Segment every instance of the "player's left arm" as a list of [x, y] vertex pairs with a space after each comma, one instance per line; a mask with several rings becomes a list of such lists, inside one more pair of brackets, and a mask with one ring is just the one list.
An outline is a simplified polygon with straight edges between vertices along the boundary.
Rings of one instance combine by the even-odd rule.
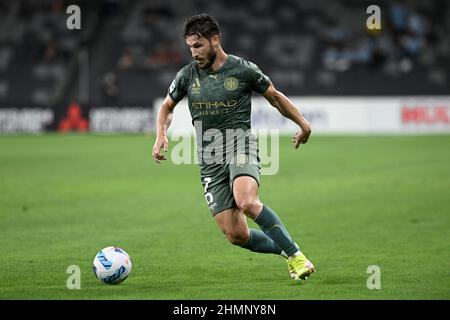
[[311, 126], [309, 122], [305, 119], [297, 107], [292, 103], [290, 99], [286, 97], [283, 93], [277, 90], [271, 82], [268, 88], [262, 95], [267, 99], [270, 104], [274, 107], [285, 117], [291, 120], [295, 123], [300, 127], [300, 131], [295, 134], [292, 139], [295, 148], [297, 149], [300, 146], [298, 145], [307, 143], [309, 137], [311, 133]]

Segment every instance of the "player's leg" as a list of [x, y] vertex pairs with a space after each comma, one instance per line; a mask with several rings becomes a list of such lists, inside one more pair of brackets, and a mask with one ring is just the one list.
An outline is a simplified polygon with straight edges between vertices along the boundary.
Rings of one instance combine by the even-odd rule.
[[233, 195], [237, 206], [240, 210], [257, 223], [264, 232], [268, 236], [289, 256], [296, 254], [298, 250], [294, 242], [283, 224], [276, 213], [266, 206], [262, 204], [258, 196], [258, 184], [254, 177], [250, 176], [239, 176], [234, 179], [233, 186]]
[[231, 243], [256, 252], [280, 254], [282, 250], [269, 238], [265, 234], [259, 230], [249, 229], [247, 223], [245, 215], [237, 209], [233, 196], [231, 188], [229, 168], [228, 165], [213, 165], [215, 164], [201, 167], [201, 179], [204, 189], [204, 193], [205, 199], [213, 216], [218, 223], [219, 227]]
[[237, 208], [233, 208], [224, 210], [213, 216], [218, 225], [220, 229], [226, 237], [230, 243], [240, 246], [244, 245], [249, 241], [250, 236], [247, 223], [246, 218]]
[[248, 242], [250, 235], [245, 215], [239, 212], [234, 201], [230, 188], [229, 179], [228, 166], [223, 166], [211, 165], [209, 166], [202, 167], [202, 176], [201, 178], [204, 189], [204, 195], [212, 215], [216, 221], [220, 229], [231, 243], [235, 245], [243, 246]]
[[310, 261], [302, 254], [290, 235], [282, 222], [276, 213], [268, 207], [262, 204], [258, 197], [258, 183], [256, 179], [253, 175], [243, 175], [243, 174], [233, 179], [233, 194], [236, 204], [241, 211], [251, 218], [260, 226], [261, 230], [279, 246], [286, 254], [289, 258], [289, 267], [295, 269], [295, 279], [304, 279], [316, 270]]
[[277, 254], [283, 257], [288, 264], [288, 270], [290, 277], [294, 279], [296, 277], [296, 273], [294, 269], [290, 264], [287, 256], [277, 244], [264, 233], [260, 230], [257, 230], [252, 228], [248, 228], [246, 217], [244, 213], [237, 208], [231, 208], [217, 213], [214, 217], [220, 229], [224, 234], [230, 243], [255, 252], [264, 253], [270, 253]]
[[273, 240], [267, 237], [264, 233], [259, 230], [249, 228], [247, 223], [246, 216], [237, 208], [231, 208], [217, 213], [214, 217], [220, 229], [231, 243], [255, 252], [266, 253], [281, 254], [282, 250]]

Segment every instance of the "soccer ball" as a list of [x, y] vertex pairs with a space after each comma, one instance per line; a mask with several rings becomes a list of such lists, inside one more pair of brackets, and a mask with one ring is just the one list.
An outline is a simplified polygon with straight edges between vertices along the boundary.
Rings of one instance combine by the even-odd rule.
[[97, 279], [104, 283], [109, 284], [118, 284], [124, 281], [128, 276], [132, 268], [132, 264], [130, 256], [122, 249], [114, 246], [110, 246], [103, 249], [98, 252], [94, 259], [93, 264], [93, 270], [95, 275]]

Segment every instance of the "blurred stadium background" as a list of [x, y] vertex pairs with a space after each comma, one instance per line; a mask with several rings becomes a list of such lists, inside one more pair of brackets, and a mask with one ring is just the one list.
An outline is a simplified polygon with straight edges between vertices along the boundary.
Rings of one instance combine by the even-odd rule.
[[[3, 264], [0, 292], [1, 299], [412, 299], [449, 299], [448, 274], [450, 162], [450, 2], [444, 0], [422, 1], [309, 0], [301, 1], [274, 0], [242, 1], [109, 0], [95, 1], [30, 0], [0, 1], [0, 238]], [[228, 244], [211, 219], [203, 197], [197, 166], [177, 166], [168, 161], [158, 168], [151, 159], [157, 108], [176, 72], [192, 58], [181, 36], [183, 22], [189, 15], [204, 12], [216, 17], [222, 28], [224, 50], [257, 63], [281, 91], [293, 99], [314, 128], [309, 143], [294, 153], [288, 137], [281, 137], [279, 174], [262, 178], [260, 197], [276, 210], [320, 272], [298, 288], [288, 280], [284, 263], [270, 256], [250, 253]], [[128, 280], [118, 288], [101, 286], [92, 275], [92, 259], [99, 249], [112, 245], [122, 246], [133, 258], [134, 268]], [[262, 99], [254, 96], [253, 127], [278, 129], [285, 134], [296, 130]], [[374, 3], [381, 7], [382, 30], [366, 29], [367, 8]], [[367, 289], [368, 265], [380, 265], [383, 285], [379, 291]], [[67, 290], [67, 266], [78, 265], [82, 271], [81, 290]], [[68, 30], [66, 8], [75, 3], [81, 8], [81, 30]], [[191, 130], [185, 100], [177, 107], [173, 127]]]
[[[286, 1], [262, 0], [243, 5], [241, 1], [177, 1], [143, 0], [135, 1], [107, 0], [102, 1], [23, 0], [0, 2], [1, 27], [0, 36], [0, 108], [0, 132], [31, 132], [61, 129], [77, 129], [66, 122], [70, 104], [75, 118], [78, 111], [87, 122], [79, 125], [81, 131], [91, 127], [92, 131], [153, 131], [154, 100], [163, 97], [176, 72], [192, 59], [181, 35], [183, 20], [192, 13], [207, 12], [216, 16], [223, 29], [223, 45], [226, 51], [255, 62], [269, 75], [276, 86], [289, 96], [341, 96], [440, 96], [449, 94], [450, 80], [450, 6], [447, 1], [379, 1], [383, 29], [370, 31], [366, 28], [367, 8], [372, 2], [358, 0], [322, 1]], [[449, 129], [449, 99], [442, 101], [401, 101], [393, 116], [405, 118], [390, 131], [402, 131], [404, 124], [424, 122], [427, 127], [439, 126], [437, 131]], [[66, 26], [67, 15], [66, 8], [71, 4], [78, 4], [81, 9], [81, 30], [69, 30]], [[312, 122], [330, 115], [316, 113], [310, 116]], [[126, 108], [119, 116], [110, 107]], [[402, 107], [416, 107], [406, 115]]]

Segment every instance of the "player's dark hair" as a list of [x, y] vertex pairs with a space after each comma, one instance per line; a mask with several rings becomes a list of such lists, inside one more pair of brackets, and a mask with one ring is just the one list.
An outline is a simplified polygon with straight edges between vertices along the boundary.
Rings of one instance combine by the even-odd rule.
[[189, 17], [185, 22], [184, 27], [184, 34], [183, 34], [185, 38], [189, 36], [196, 35], [199, 37], [203, 37], [209, 39], [210, 39], [215, 35], [220, 35], [220, 28], [218, 23], [210, 15], [206, 14], [200, 14]]

